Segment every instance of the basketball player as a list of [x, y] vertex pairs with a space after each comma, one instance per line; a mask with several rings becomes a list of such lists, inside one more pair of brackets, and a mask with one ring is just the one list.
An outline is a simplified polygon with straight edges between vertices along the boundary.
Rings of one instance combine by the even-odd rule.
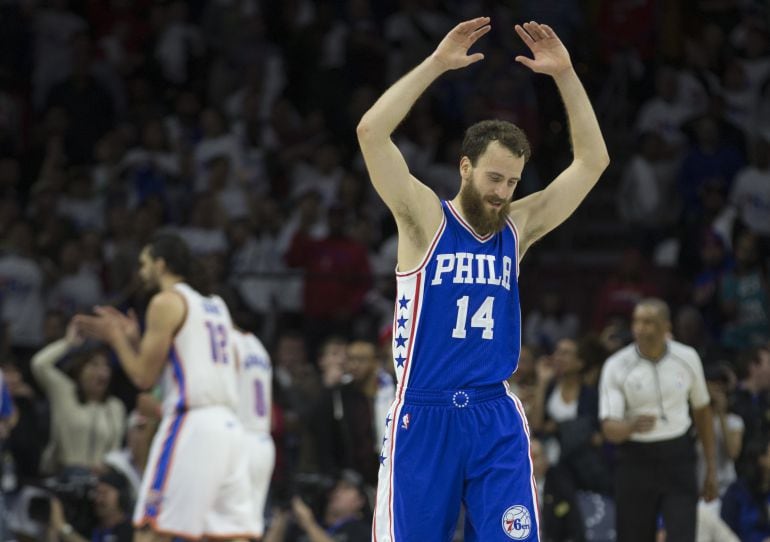
[[506, 391], [503, 382], [515, 370], [520, 348], [520, 311], [517, 281], [519, 262], [531, 245], [569, 217], [606, 169], [609, 158], [592, 106], [572, 66], [568, 52], [550, 27], [533, 22], [514, 27], [535, 58], [519, 56], [515, 60], [533, 71], [551, 76], [559, 89], [566, 109], [574, 155], [572, 163], [544, 190], [512, 203], [512, 197], [531, 149], [521, 129], [504, 121], [484, 121], [467, 128], [459, 164], [460, 191], [452, 201], [442, 201], [412, 174], [390, 136], [425, 89], [442, 74], [483, 60], [482, 53], [469, 54], [468, 49], [490, 30], [490, 18], [484, 17], [462, 22], [450, 31], [428, 58], [388, 89], [365, 114], [357, 127], [358, 139], [373, 185], [395, 217], [399, 233], [396, 308], [393, 325], [393, 357], [399, 383], [396, 398], [384, 422], [387, 428], [381, 453], [373, 538], [378, 542], [451, 541], [461, 501], [466, 507], [465, 540], [470, 541], [539, 540], [536, 494], [528, 448], [528, 430], [520, 401]]
[[244, 431], [235, 413], [237, 408], [237, 370], [232, 337], [232, 321], [225, 303], [218, 297], [205, 297], [183, 282], [190, 272], [191, 258], [188, 248], [180, 238], [172, 235], [157, 235], [140, 253], [140, 274], [143, 284], [161, 290], [150, 299], [146, 315], [146, 328], [141, 338], [135, 321], [108, 307], [97, 307], [95, 316], [78, 315], [75, 323], [85, 334], [107, 342], [114, 349], [127, 375], [141, 389], [150, 388], [160, 377], [163, 394], [163, 418], [153, 440], [133, 518], [138, 530], [135, 541], [167, 541], [176, 536], [187, 539], [211, 538], [241, 540], [256, 536], [246, 457], [243, 453]]
[[254, 517], [257, 521], [256, 533], [262, 537], [264, 530], [265, 505], [275, 462], [275, 447], [271, 435], [272, 381], [272, 367], [269, 354], [259, 339], [254, 334], [236, 329], [233, 336], [240, 372], [240, 390], [239, 417], [246, 432], [246, 444], [243, 455], [248, 456]]

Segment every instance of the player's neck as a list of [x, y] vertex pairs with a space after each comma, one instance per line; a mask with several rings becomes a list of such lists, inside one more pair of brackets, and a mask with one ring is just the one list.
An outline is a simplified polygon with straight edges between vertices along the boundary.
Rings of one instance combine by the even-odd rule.
[[182, 278], [176, 275], [169, 274], [161, 277], [159, 281], [160, 283], [160, 291], [168, 291], [173, 290], [176, 285], [184, 281]]

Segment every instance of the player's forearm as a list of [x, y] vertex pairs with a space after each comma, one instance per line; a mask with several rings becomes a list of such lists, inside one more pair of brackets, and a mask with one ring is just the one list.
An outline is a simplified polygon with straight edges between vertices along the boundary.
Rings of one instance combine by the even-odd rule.
[[360, 121], [357, 130], [359, 140], [374, 140], [388, 138], [403, 120], [416, 101], [433, 81], [446, 71], [445, 67], [431, 55], [420, 64], [387, 89], [369, 110], [364, 115]]
[[129, 338], [123, 335], [110, 339], [110, 345], [118, 357], [123, 370], [134, 385], [141, 390], [145, 390], [152, 386], [155, 382], [150, 382], [144, 370], [144, 365], [141, 361], [138, 350], [134, 348]]
[[574, 160], [579, 161], [588, 167], [603, 171], [609, 163], [610, 159], [597, 119], [589, 98], [573, 67], [553, 77], [558, 88], [566, 109], [573, 151]]

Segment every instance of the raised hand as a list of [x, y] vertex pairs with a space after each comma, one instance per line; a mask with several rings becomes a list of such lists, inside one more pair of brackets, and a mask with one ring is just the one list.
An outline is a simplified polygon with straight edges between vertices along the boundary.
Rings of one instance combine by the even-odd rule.
[[110, 344], [120, 336], [126, 336], [125, 330], [121, 321], [113, 316], [102, 313], [94, 316], [81, 314], [74, 317], [74, 321], [79, 331], [85, 336], [105, 342]]
[[70, 320], [67, 326], [65, 336], [65, 340], [70, 347], [73, 348], [80, 346], [84, 341], [85, 338], [81, 332], [78, 326], [75, 318]]
[[515, 30], [534, 55], [534, 60], [523, 55], [516, 56], [515, 60], [538, 73], [554, 76], [572, 67], [569, 54], [566, 48], [550, 26], [532, 21], [523, 25], [516, 25]]
[[463, 68], [484, 58], [483, 53], [468, 54], [468, 50], [477, 40], [490, 31], [490, 17], [480, 17], [457, 24], [444, 38], [431, 56], [448, 70]]
[[141, 334], [138, 319], [134, 310], [130, 308], [127, 315], [121, 312], [113, 306], [96, 306], [93, 311], [99, 316], [112, 319], [120, 325], [123, 332], [129, 339], [133, 343], [139, 341]]

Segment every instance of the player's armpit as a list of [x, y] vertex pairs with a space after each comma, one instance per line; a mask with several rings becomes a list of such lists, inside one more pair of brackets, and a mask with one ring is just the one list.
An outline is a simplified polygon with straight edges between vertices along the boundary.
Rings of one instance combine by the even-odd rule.
[[372, 184], [392, 213], [397, 224], [399, 232], [399, 268], [410, 269], [419, 264], [442, 220], [443, 214], [440, 201], [434, 192], [411, 174], [405, 161], [399, 150], [389, 137], [385, 138], [370, 139], [359, 125], [359, 141]]

